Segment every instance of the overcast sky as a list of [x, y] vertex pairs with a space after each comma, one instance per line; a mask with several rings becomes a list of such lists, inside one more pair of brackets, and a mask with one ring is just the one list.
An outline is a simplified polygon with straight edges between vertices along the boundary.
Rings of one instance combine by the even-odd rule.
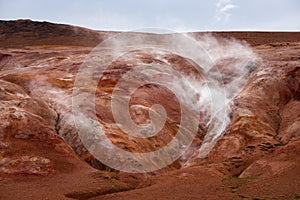
[[131, 30], [143, 28], [162, 28], [177, 31], [196, 31], [219, 30], [289, 30], [300, 31], [300, 0], [52, 0], [48, 1], [44, 0], [0, 0], [0, 19], [10, 20], [15, 19], [29, 19], [41, 21], [46, 21], [76, 25], [99, 30]]

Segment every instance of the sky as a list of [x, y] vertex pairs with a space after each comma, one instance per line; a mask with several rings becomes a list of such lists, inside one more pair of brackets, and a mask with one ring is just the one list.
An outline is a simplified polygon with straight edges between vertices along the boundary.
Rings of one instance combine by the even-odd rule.
[[49, 1], [43, 0], [0, 0], [0, 20], [29, 19], [39, 21], [47, 21], [75, 25], [98, 30], [123, 31], [130, 31], [138, 29], [151, 28], [160, 28], [175, 31], [218, 31], [227, 30], [236, 31], [240, 30], [255, 31], [300, 31], [300, 0], [53, 0]]

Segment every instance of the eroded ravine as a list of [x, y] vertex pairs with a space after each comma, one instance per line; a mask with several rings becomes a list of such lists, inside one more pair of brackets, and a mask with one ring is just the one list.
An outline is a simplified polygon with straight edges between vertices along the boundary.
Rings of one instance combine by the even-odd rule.
[[[73, 185], [64, 193], [74, 197], [97, 196], [135, 188], [145, 188], [149, 190], [162, 182], [158, 175], [168, 180], [178, 176], [180, 181], [192, 174], [191, 181], [198, 173], [190, 172], [199, 168], [220, 172], [224, 175], [235, 176], [242, 178], [261, 177], [267, 178], [277, 177], [289, 170], [296, 170], [299, 165], [299, 108], [299, 46], [299, 42], [261, 44], [252, 48], [260, 58], [245, 87], [234, 100], [230, 117], [231, 121], [226, 130], [207, 157], [203, 159], [194, 159], [190, 167], [182, 168], [182, 164], [186, 162], [200, 146], [207, 130], [205, 112], [199, 120], [199, 131], [192, 145], [185, 155], [170, 166], [162, 170], [148, 175], [136, 174], [116, 173], [109, 184], [116, 185], [115, 191], [110, 185], [106, 185], [103, 190], [95, 188], [82, 189]], [[74, 172], [77, 176], [82, 173], [81, 179], [85, 181], [84, 176], [91, 178], [91, 174], [80, 171], [78, 168], [90, 170], [74, 153], [97, 169], [112, 170], [93, 157], [81, 143], [72, 119], [72, 93], [76, 74], [82, 63], [92, 49], [84, 47], [40, 47], [18, 49], [1, 49], [0, 64], [1, 91], [0, 172], [6, 174], [34, 174], [46, 177], [64, 173]], [[166, 53], [161, 60], [153, 53], [139, 51], [130, 53], [132, 59], [119, 59], [114, 62], [99, 84], [96, 96], [96, 106], [97, 116], [108, 136], [114, 144], [126, 150], [135, 152], [152, 151], [165, 145], [175, 134], [180, 124], [180, 115], [178, 102], [172, 93], [164, 88], [149, 85], [139, 88], [132, 97], [130, 113], [134, 121], [138, 124], [146, 124], [149, 120], [149, 108], [154, 103], [160, 103], [165, 106], [168, 116], [165, 128], [162, 134], [148, 140], [141, 139], [131, 140], [120, 130], [115, 122], [111, 112], [110, 96], [118, 80], [126, 71], [139, 64], [167, 64], [187, 74], [198, 74], [192, 70], [194, 66], [182, 57]], [[221, 65], [231, 66], [235, 62], [235, 58], [220, 60]], [[103, 174], [97, 174], [97, 180], [103, 179]], [[87, 182], [95, 179], [87, 179]], [[103, 185], [108, 184], [104, 180]], [[231, 71], [228, 75], [235, 73]], [[71, 179], [71, 174], [67, 179]]]

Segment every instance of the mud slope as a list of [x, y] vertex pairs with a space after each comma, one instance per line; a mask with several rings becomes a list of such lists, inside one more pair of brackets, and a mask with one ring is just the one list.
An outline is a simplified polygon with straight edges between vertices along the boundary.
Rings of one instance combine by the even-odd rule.
[[[143, 174], [133, 174], [115, 171], [99, 162], [86, 150], [79, 137], [72, 115], [72, 97], [76, 75], [85, 58], [98, 43], [115, 34], [90, 30], [83, 28], [44, 22], [34, 22], [26, 20], [17, 21], [0, 21], [0, 186], [0, 199], [226, 199], [300, 199], [300, 43], [300, 33], [234, 32], [225, 32], [211, 33], [222, 43], [226, 37], [247, 41], [258, 58], [245, 86], [231, 104], [230, 122], [223, 137], [219, 139], [206, 158], [197, 158], [197, 151], [207, 132], [205, 113], [201, 116], [197, 134], [187, 153], [171, 165], [159, 171]], [[164, 106], [168, 117], [164, 127], [157, 136], [146, 139], [130, 138], [118, 128], [112, 115], [111, 104], [111, 95], [122, 75], [136, 66], [146, 64], [171, 66], [182, 73], [193, 77], [201, 82], [203, 78], [194, 68], [196, 64], [185, 58], [166, 51], [159, 54], [154, 51], [138, 50], [127, 53], [111, 63], [97, 87], [95, 104], [97, 116], [112, 143], [128, 151], [137, 152], [147, 152], [154, 151], [168, 144], [177, 132], [180, 125], [180, 105], [174, 94], [168, 89], [152, 85], [144, 86], [135, 91], [130, 102], [130, 114], [135, 124], [146, 124], [149, 120], [149, 107], [158, 103]], [[238, 59], [234, 55], [215, 63], [229, 77], [234, 76], [234, 71], [226, 71], [227, 67], [236, 63]], [[206, 33], [189, 33], [199, 39], [205, 37]], [[191, 119], [196, 118], [189, 110]]]

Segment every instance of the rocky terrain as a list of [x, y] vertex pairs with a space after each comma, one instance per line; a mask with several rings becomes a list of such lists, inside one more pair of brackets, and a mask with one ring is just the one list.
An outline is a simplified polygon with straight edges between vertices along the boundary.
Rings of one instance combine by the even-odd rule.
[[[168, 117], [159, 134], [149, 138], [130, 138], [121, 130], [113, 116], [111, 103], [115, 88], [124, 74], [135, 67], [145, 64], [170, 66], [195, 80], [196, 85], [204, 80], [204, 73], [195, 70], [196, 63], [182, 56], [166, 51], [159, 52], [143, 49], [128, 52], [112, 62], [104, 72], [95, 90], [95, 115], [103, 127], [104, 132], [113, 144], [126, 151], [142, 153], [154, 151], [168, 144], [180, 128], [182, 110], [189, 112], [189, 119], [199, 121], [198, 130], [190, 146], [185, 153], [172, 164], [157, 171], [146, 173], [128, 173], [116, 170], [100, 162], [85, 148], [79, 136], [72, 111], [76, 76], [83, 63], [95, 46], [106, 39], [114, 36], [118, 33], [95, 31], [78, 27], [26, 20], [0, 21], [0, 194], [0, 199], [300, 199], [300, 32], [283, 33], [245, 32], [231, 32], [203, 33], [188, 34], [207, 47], [212, 55], [217, 55], [213, 62], [214, 66], [220, 70], [224, 78], [224, 85], [233, 88], [238, 70], [245, 65], [250, 69], [245, 85], [230, 104], [229, 122], [209, 153], [203, 157], [199, 158], [199, 149], [209, 131], [208, 123], [210, 115], [202, 111], [199, 118], [193, 113], [193, 99], [185, 95], [186, 104], [182, 105], [171, 90], [152, 84], [141, 86], [132, 94], [129, 104], [129, 115], [137, 125], [146, 125], [151, 117], [151, 106], [159, 103], [163, 106]], [[134, 81], [132, 80], [123, 85], [123, 93], [119, 93], [122, 100]], [[166, 81], [175, 84], [179, 81], [166, 76]], [[172, 35], [153, 36], [159, 41]], [[251, 55], [251, 59], [243, 59], [245, 55]], [[142, 38], [144, 33], [134, 33]], [[93, 90], [88, 86], [84, 90]], [[104, 56], [107, 49], [102, 49]]]

